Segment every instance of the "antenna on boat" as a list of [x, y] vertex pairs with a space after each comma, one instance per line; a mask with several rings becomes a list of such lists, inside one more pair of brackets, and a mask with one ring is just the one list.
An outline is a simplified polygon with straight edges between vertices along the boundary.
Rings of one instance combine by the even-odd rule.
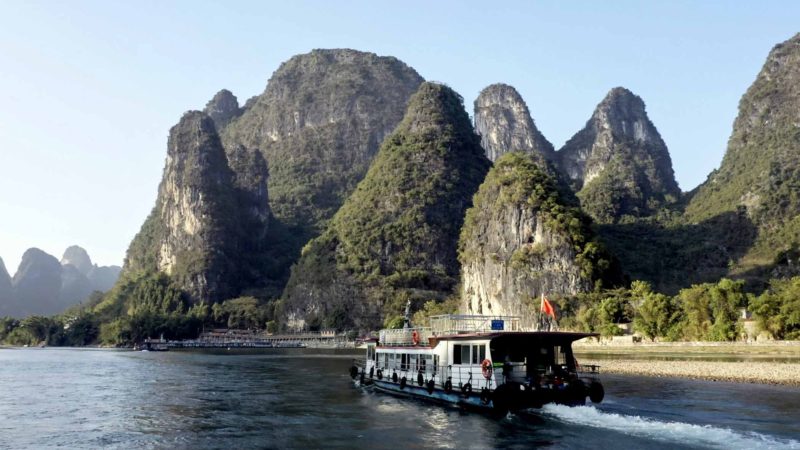
[[404, 319], [404, 323], [403, 328], [406, 329], [411, 328], [411, 314], [410, 310], [411, 306], [411, 300], [409, 299], [408, 298], [407, 303], [405, 308]]

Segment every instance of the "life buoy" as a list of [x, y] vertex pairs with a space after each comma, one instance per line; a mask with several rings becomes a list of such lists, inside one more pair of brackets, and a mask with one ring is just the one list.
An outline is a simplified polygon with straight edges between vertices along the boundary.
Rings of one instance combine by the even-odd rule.
[[399, 386], [401, 390], [405, 388], [407, 383], [407, 379], [406, 377], [402, 377], [400, 380]]
[[483, 373], [484, 378], [488, 380], [492, 378], [493, 367], [492, 362], [488, 359], [484, 359], [481, 363], [482, 375]]
[[431, 394], [434, 392], [435, 384], [435, 383], [434, 379], [430, 379], [429, 381], [428, 379], [427, 385], [426, 385], [428, 393]]
[[452, 384], [449, 378], [445, 383], [444, 385], [444, 389], [446, 393], [450, 393], [452, 390]]
[[393, 373], [392, 376], [392, 381], [396, 383], [398, 382], [398, 377], [397, 373]]
[[418, 332], [416, 329], [412, 331], [412, 343], [415, 345], [419, 345], [420, 339], [420, 337]]
[[378, 380], [382, 380], [383, 377], [383, 373], [381, 369], [378, 369], [377, 372], [377, 376]]
[[461, 390], [464, 396], [467, 397], [472, 393], [472, 387], [471, 383], [467, 383], [461, 386]]
[[417, 381], [418, 386], [423, 386], [424, 382], [424, 378], [422, 372], [418, 372]]

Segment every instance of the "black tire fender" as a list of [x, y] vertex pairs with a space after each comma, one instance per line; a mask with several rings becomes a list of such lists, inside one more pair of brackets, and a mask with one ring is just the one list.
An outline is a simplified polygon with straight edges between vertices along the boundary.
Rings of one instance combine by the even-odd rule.
[[601, 383], [597, 381], [592, 381], [589, 387], [589, 396], [590, 400], [594, 403], [601, 403], [604, 398], [604, 388]]

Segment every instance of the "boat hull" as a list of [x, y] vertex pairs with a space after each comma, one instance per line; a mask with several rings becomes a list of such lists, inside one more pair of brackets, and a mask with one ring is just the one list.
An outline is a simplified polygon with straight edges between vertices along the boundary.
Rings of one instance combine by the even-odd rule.
[[585, 395], [571, 395], [567, 392], [546, 390], [533, 391], [527, 390], [522, 390], [511, 399], [505, 399], [505, 401], [496, 401], [494, 396], [501, 395], [494, 392], [477, 390], [469, 393], [463, 393], [457, 386], [448, 392], [438, 386], [429, 392], [425, 385], [421, 386], [407, 382], [401, 389], [400, 383], [396, 383], [389, 380], [365, 379], [361, 386], [371, 387], [381, 392], [397, 396], [417, 399], [433, 403], [455, 407], [462, 409], [503, 414], [512, 411], [541, 408], [546, 403], [556, 403], [571, 406], [581, 406], [585, 404]]

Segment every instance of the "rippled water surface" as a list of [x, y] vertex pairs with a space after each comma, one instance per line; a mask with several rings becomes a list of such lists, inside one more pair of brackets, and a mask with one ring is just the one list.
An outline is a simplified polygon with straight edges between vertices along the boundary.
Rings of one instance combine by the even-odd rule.
[[251, 354], [169, 352], [147, 353], [124, 351], [53, 349], [0, 349], [0, 448], [170, 448], [174, 449], [237, 448], [529, 448], [540, 445], [555, 448], [800, 448], [800, 389], [781, 387], [605, 375], [606, 400], [601, 406], [574, 408], [551, 406], [534, 415], [513, 416], [498, 419], [372, 392], [355, 387], [346, 374], [351, 356], [314, 354], [313, 350]]

